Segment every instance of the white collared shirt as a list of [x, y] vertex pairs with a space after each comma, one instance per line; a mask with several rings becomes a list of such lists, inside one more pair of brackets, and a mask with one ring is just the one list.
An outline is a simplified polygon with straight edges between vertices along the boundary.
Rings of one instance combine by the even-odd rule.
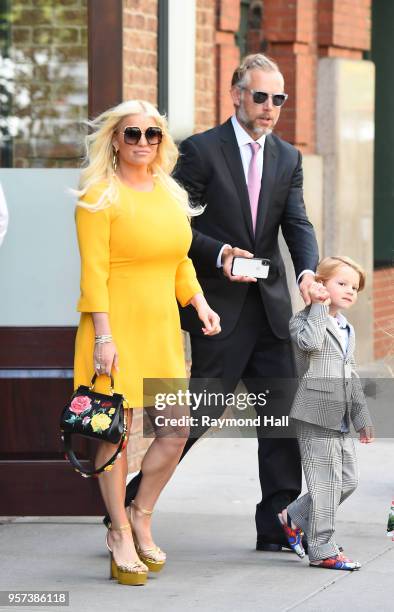
[[[240, 153], [243, 168], [245, 176], [245, 180], [247, 185], [249, 167], [252, 156], [252, 150], [249, 144], [256, 142], [260, 144], [260, 148], [257, 154], [257, 165], [260, 179], [261, 181], [263, 169], [264, 149], [266, 135], [262, 135], [259, 139], [255, 141], [252, 138], [239, 123], [235, 115], [230, 118], [232, 123]], [[223, 266], [221, 261], [224, 248], [231, 245], [225, 244], [219, 252], [216, 265], [219, 269]]]
[[341, 341], [342, 348], [344, 353], [346, 354], [348, 348], [349, 340], [350, 328], [347, 320], [343, 314], [339, 312], [334, 316], [329, 315], [333, 321], [338, 331]]
[[255, 140], [248, 134], [238, 121], [234, 114], [231, 119], [240, 153], [246, 181], [247, 184], [249, 167], [252, 156], [252, 150], [249, 143], [260, 143], [260, 148], [257, 154], [257, 165], [259, 172], [260, 180], [261, 180], [263, 169], [264, 150], [266, 135], [262, 135], [259, 139]]
[[[343, 351], [346, 356], [349, 342], [350, 330], [349, 324], [343, 313], [337, 312], [335, 316], [329, 315], [329, 316], [334, 323], [339, 333], [340, 338]], [[346, 414], [343, 418], [341, 422], [341, 433], [348, 433], [349, 431], [348, 415]]]
[[[257, 164], [259, 171], [260, 180], [261, 180], [263, 171], [264, 150], [266, 135], [262, 135], [259, 139], [254, 140], [239, 123], [235, 115], [234, 114], [231, 118], [232, 125], [234, 130], [238, 146], [240, 151], [241, 159], [245, 176], [245, 180], [247, 185], [249, 167], [252, 156], [252, 150], [249, 144], [256, 142], [260, 144], [260, 149], [257, 154]], [[219, 251], [216, 264], [217, 268], [222, 268], [222, 254], [225, 247], [229, 247], [231, 245], [225, 244]], [[316, 274], [312, 270], [306, 269], [299, 274], [297, 278], [297, 283], [298, 285], [303, 275], [307, 272], [312, 274]]]

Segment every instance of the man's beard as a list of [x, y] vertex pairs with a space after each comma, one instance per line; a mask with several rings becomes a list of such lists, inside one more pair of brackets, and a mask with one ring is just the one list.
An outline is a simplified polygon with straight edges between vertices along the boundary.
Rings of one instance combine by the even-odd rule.
[[242, 102], [238, 108], [238, 112], [237, 114], [238, 118], [247, 129], [254, 134], [258, 138], [264, 135], [269, 135], [273, 131], [272, 128], [265, 128], [258, 125], [255, 125], [255, 121], [249, 119], [245, 111]]

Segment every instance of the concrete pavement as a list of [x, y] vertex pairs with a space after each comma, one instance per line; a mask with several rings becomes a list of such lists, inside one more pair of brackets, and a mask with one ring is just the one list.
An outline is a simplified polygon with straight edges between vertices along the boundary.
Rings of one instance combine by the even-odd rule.
[[[338, 541], [350, 555], [364, 563], [361, 571], [352, 573], [309, 568], [307, 561], [301, 561], [291, 552], [269, 553], [255, 552], [254, 508], [258, 499], [257, 444], [255, 439], [208, 439], [199, 442], [183, 461], [161, 498], [154, 519], [155, 539], [168, 554], [168, 564], [161, 574], [149, 577], [147, 586], [138, 588], [121, 586], [107, 578], [108, 562], [104, 541], [105, 532], [100, 518], [34, 518], [2, 519], [0, 526], [1, 558], [0, 589], [68, 590], [70, 594], [70, 611], [76, 612], [132, 610], [206, 610], [210, 611], [261, 610], [268, 612], [338, 610], [367, 611], [392, 609], [392, 578], [394, 574], [394, 544], [384, 535], [390, 501], [393, 496], [394, 440], [379, 440], [369, 447], [357, 443], [361, 475], [359, 488], [340, 510], [338, 516]], [[20, 609], [45, 610], [49, 608], [25, 608]]]

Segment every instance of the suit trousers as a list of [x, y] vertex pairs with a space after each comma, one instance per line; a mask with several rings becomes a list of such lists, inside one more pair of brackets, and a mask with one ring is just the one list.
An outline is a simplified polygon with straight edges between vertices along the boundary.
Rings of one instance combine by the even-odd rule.
[[[192, 360], [190, 391], [202, 388], [198, 379], [211, 379], [220, 380], [222, 390], [228, 393], [233, 392], [241, 378], [250, 393], [265, 392], [267, 384], [266, 379], [286, 378], [295, 381], [295, 368], [293, 351], [290, 340], [281, 340], [274, 336], [267, 320], [263, 304], [257, 284], [250, 284], [241, 314], [234, 330], [226, 338], [191, 336]], [[262, 496], [261, 502], [257, 504], [255, 517], [257, 534], [260, 541], [285, 543], [283, 531], [277, 518], [277, 514], [300, 494], [302, 484], [301, 463], [298, 445], [296, 438], [260, 437], [258, 432], [258, 452], [259, 474]], [[128, 485], [126, 491], [126, 506], [135, 497], [142, 476], [141, 471]], [[207, 427], [202, 426], [191, 433], [183, 452], [181, 460], [197, 440], [207, 431]], [[214, 413], [210, 408], [210, 416], [219, 417], [223, 412], [223, 407], [218, 407]], [[289, 413], [292, 397], [287, 400], [288, 405], [283, 412]], [[234, 492], [238, 484], [234, 481]]]
[[335, 519], [338, 506], [356, 489], [358, 482], [358, 469], [354, 443], [349, 433], [343, 433], [297, 420], [296, 427], [297, 435], [308, 492], [288, 506], [288, 513], [295, 524], [302, 528], [308, 539], [308, 552], [310, 561], [322, 560], [339, 554], [339, 550], [335, 542]]
[[[198, 385], [198, 379], [213, 379], [221, 381], [222, 389], [225, 393], [232, 393], [241, 379], [249, 392], [257, 394], [266, 390], [274, 380], [285, 377], [288, 381], [295, 380], [295, 371], [293, 350], [290, 340], [281, 340], [274, 336], [268, 323], [260, 293], [257, 284], [250, 284], [241, 314], [234, 330], [226, 338], [191, 336], [192, 360], [190, 389]], [[256, 527], [259, 540], [270, 542], [283, 540], [283, 532], [277, 519], [277, 513], [300, 494], [302, 485], [301, 464], [298, 446], [296, 438], [263, 437], [257, 430], [259, 475], [262, 497], [261, 501], [256, 508]], [[207, 428], [202, 427], [197, 434], [192, 434], [194, 438], [189, 440], [185, 449], [185, 454], [197, 438], [201, 436]], [[293, 397], [287, 397], [287, 406], [282, 406], [284, 412], [288, 415]], [[216, 410], [209, 409], [211, 416], [218, 417], [223, 413], [223, 407]], [[234, 490], [238, 489], [235, 481]]]

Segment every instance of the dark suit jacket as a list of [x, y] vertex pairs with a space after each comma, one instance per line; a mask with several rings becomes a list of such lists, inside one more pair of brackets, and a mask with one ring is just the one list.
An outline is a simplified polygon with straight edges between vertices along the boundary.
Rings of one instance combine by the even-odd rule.
[[[224, 124], [186, 139], [180, 146], [180, 156], [173, 176], [188, 192], [192, 203], [206, 205], [205, 212], [192, 220], [193, 239], [189, 253], [209, 304], [221, 317], [222, 332], [218, 339], [231, 333], [237, 322], [249, 287], [248, 283], [234, 283], [228, 280], [216, 266], [218, 254], [222, 246], [226, 243], [248, 250], [258, 257], [270, 258], [271, 263], [268, 279], [258, 281], [260, 292], [273, 333], [280, 339], [289, 339], [289, 320], [292, 313], [284, 266], [278, 247], [278, 232], [280, 226], [290, 251], [297, 276], [304, 269], [315, 269], [318, 261], [318, 250], [313, 227], [307, 218], [303, 198], [303, 180], [301, 154], [291, 145], [272, 134], [267, 136], [264, 149], [264, 162], [255, 237], [253, 233], [248, 191], [239, 150], [231, 120]], [[182, 328], [196, 334], [201, 334], [201, 325], [192, 306], [181, 310]]]

